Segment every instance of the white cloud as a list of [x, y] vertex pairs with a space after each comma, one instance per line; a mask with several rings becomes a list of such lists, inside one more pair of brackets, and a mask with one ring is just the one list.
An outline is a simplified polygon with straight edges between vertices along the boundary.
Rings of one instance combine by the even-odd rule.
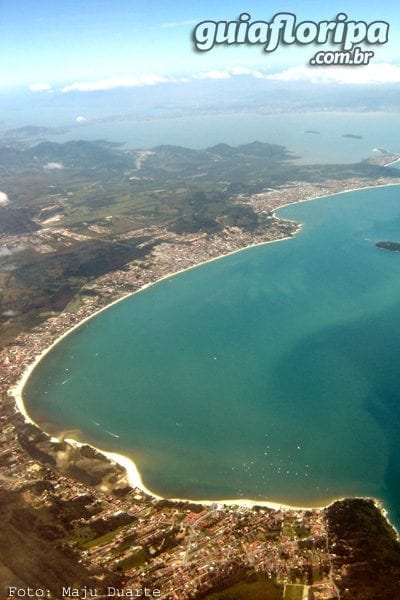
[[247, 67], [246, 67], [237, 66], [230, 69], [230, 73], [233, 75], [246, 75], [251, 76], [255, 78], [260, 79], [264, 78], [265, 76], [262, 72], [257, 70], [251, 69]]
[[83, 116], [80, 116], [76, 117], [76, 122], [79, 124], [83, 124], [87, 122], [87, 119]]
[[196, 79], [211, 79], [215, 80], [224, 79], [230, 79], [231, 75], [229, 71], [215, 70], [210, 70], [212, 71], [203, 72], [198, 74], [193, 77]]
[[19, 245], [13, 246], [12, 247], [4, 246], [0, 248], [0, 256], [3, 257], [10, 256], [15, 253], [17, 253], [22, 251], [26, 248], [22, 245], [20, 243]]
[[46, 170], [53, 170], [62, 169], [64, 168], [62, 164], [63, 163], [55, 162], [49, 162], [42, 167]]
[[[94, 81], [89, 81], [75, 82], [61, 88], [61, 92], [66, 93], [77, 91], [82, 92], [106, 91], [118, 88], [129, 88], [149, 86], [166, 83], [187, 83], [194, 79], [228, 80], [233, 76], [249, 76], [259, 79], [267, 77], [261, 71], [241, 66], [234, 66], [234, 67], [222, 70], [211, 70], [195, 74], [189, 77], [174, 78], [152, 74], [138, 76], [112, 77]], [[82, 123], [85, 117], [77, 117], [76, 121]]]
[[51, 91], [52, 88], [51, 87], [48, 83], [40, 82], [36, 82], [38, 83], [31, 84], [29, 87], [30, 91], [35, 92]]
[[0, 191], [0, 206], [5, 206], [9, 204], [9, 200], [8, 195], [4, 192]]
[[233, 76], [249, 76], [253, 77], [257, 79], [262, 79], [266, 77], [261, 71], [241, 66], [236, 66], [223, 70], [212, 70], [194, 75], [193, 78], [198, 79], [229, 79]]
[[319, 84], [328, 83], [351, 84], [381, 84], [400, 83], [400, 66], [394, 65], [387, 63], [377, 63], [364, 66], [329, 66], [325, 67], [317, 66], [304, 66], [292, 67], [280, 72], [266, 76], [267, 79], [285, 81], [306, 81]]
[[149, 86], [161, 83], [173, 82], [174, 80], [161, 76], [149, 74], [136, 77], [129, 76], [118, 78], [114, 77], [90, 82], [76, 82], [66, 86], [60, 90], [64, 93], [76, 91], [88, 92], [95, 91], [105, 91], [117, 88], [125, 88]]

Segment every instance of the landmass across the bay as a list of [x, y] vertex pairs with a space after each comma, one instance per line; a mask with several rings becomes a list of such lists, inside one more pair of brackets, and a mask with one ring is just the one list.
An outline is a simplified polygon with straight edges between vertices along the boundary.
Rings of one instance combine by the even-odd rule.
[[363, 139], [363, 136], [357, 134], [347, 133], [342, 135], [343, 138], [354, 139]]
[[[12, 480], [2, 479], [8, 494], [18, 494], [22, 489], [38, 507], [44, 500], [40, 485], [55, 500], [58, 496], [78, 505], [81, 497], [91, 498], [84, 507], [105, 505], [98, 512], [85, 509], [74, 525], [75, 537], [79, 529], [81, 549], [84, 553], [84, 576], [89, 579], [96, 576], [95, 565], [104, 564], [110, 581], [129, 586], [163, 587], [164, 598], [195, 598], [195, 594], [230, 585], [239, 571], [244, 576], [268, 577], [278, 586], [300, 584], [304, 593], [311, 587], [315, 598], [337, 597], [337, 585], [342, 586], [340, 559], [336, 563], [329, 545], [328, 524], [343, 510], [353, 513], [364, 512], [382, 528], [382, 539], [389, 540], [391, 551], [396, 557], [395, 535], [369, 501], [342, 501], [326, 510], [273, 508], [248, 506], [226, 507], [214, 502], [208, 507], [203, 503], [167, 501], [144, 494], [135, 481], [132, 490], [123, 469], [104, 460], [102, 456], [84, 445], [75, 447], [66, 441], [53, 440], [13, 411], [13, 403], [5, 392], [15, 385], [32, 362], [61, 336], [103, 307], [161, 278], [248, 246], [289, 237], [297, 231], [297, 225], [276, 219], [272, 212], [280, 206], [325, 195], [376, 185], [400, 184], [400, 178], [382, 173], [376, 178], [350, 178], [343, 180], [328, 180], [321, 184], [293, 181], [290, 185], [246, 195], [242, 192], [235, 196], [234, 203], [247, 206], [262, 219], [259, 226], [250, 231], [237, 225], [223, 225], [215, 231], [175, 232], [157, 225], [140, 230], [150, 247], [145, 256], [123, 263], [123, 269], [112, 270], [85, 284], [66, 312], [45, 321], [30, 332], [18, 335], [14, 343], [3, 350], [0, 359], [7, 375], [2, 390], [4, 434], [0, 442], [11, 444], [11, 451], [2, 459], [12, 474]], [[100, 515], [93, 522], [104, 520], [116, 526], [111, 532], [104, 524], [99, 532], [90, 525], [94, 514]], [[204, 542], [209, 535], [222, 541], [221, 549]], [[23, 449], [34, 459], [19, 451], [16, 435]], [[55, 539], [66, 539], [59, 530]], [[111, 572], [117, 563], [121, 569], [116, 573]], [[285, 555], [275, 559], [276, 551]], [[146, 525], [151, 528], [146, 538]], [[257, 531], [264, 530], [264, 539]], [[104, 511], [111, 519], [102, 516]], [[123, 236], [116, 239], [123, 243]]]

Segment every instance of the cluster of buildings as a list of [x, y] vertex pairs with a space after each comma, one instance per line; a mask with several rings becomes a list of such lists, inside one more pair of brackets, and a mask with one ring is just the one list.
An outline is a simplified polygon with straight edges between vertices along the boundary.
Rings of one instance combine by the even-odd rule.
[[[400, 184], [400, 176], [398, 177], [360, 178], [348, 178], [344, 180], [338, 179], [326, 179], [320, 184], [301, 181], [295, 181], [283, 188], [277, 189], [272, 189], [247, 197], [243, 196], [239, 197], [241, 203], [249, 203], [256, 212], [270, 212], [275, 210], [284, 205], [298, 202], [311, 200], [322, 197], [353, 190], [377, 186], [396, 185]], [[376, 164], [386, 164], [383, 159], [376, 158]]]

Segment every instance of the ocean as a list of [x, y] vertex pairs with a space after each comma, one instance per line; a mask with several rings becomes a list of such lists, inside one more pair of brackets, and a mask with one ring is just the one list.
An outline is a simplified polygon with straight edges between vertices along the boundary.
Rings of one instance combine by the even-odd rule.
[[28, 412], [36, 422], [59, 431], [79, 430], [79, 437], [103, 449], [126, 454], [134, 460], [148, 488], [162, 496], [198, 499], [250, 498], [313, 507], [343, 496], [373, 496], [383, 500], [393, 522], [399, 525], [400, 473], [400, 396], [399, 375], [400, 353], [400, 254], [375, 247], [377, 240], [400, 240], [400, 190], [398, 186], [355, 191], [282, 208], [277, 215], [304, 223], [301, 231], [295, 238], [249, 249], [174, 276], [152, 286], [97, 315], [58, 344], [36, 367], [23, 392]]

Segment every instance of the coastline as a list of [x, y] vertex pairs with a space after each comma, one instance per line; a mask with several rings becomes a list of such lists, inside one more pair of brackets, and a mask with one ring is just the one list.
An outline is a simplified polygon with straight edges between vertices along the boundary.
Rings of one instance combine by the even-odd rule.
[[385, 164], [384, 166], [390, 166], [392, 165], [400, 162], [400, 157], [397, 158], [390, 162]]
[[[278, 211], [282, 208], [289, 206], [306, 202], [310, 202], [315, 200], [319, 200], [323, 198], [340, 195], [348, 193], [370, 189], [385, 187], [393, 187], [400, 186], [400, 183], [387, 183], [385, 184], [379, 184], [362, 187], [347, 189], [322, 195], [314, 198], [310, 198], [302, 200], [295, 202], [289, 202], [278, 207], [276, 211]], [[399, 160], [394, 162], [400, 162], [400, 157]], [[275, 210], [273, 214], [275, 215]], [[281, 218], [280, 216], [276, 218]], [[301, 229], [301, 223], [300, 226]]]
[[[344, 499], [344, 497], [334, 499], [325, 505], [308, 507], [293, 505], [265, 500], [245, 499], [211, 499], [199, 500], [188, 498], [165, 498], [148, 489], [143, 482], [139, 471], [136, 466], [135, 462], [127, 456], [122, 454], [103, 450], [91, 444], [78, 442], [72, 438], [64, 438], [64, 440], [74, 446], [78, 447], [84, 445], [88, 445], [105, 456], [111, 461], [116, 463], [123, 467], [127, 473], [128, 480], [131, 486], [139, 489], [147, 495], [157, 500], [166, 500], [176, 503], [187, 503], [206, 506], [220, 505], [227, 506], [235, 506], [249, 508], [256, 506], [268, 508], [275, 510], [311, 510], [322, 510], [334, 502], [338, 500]], [[368, 498], [374, 501], [376, 499]]]
[[[68, 335], [105, 310], [118, 303], [147, 289], [165, 280], [180, 274], [234, 254], [260, 246], [291, 239], [292, 235], [277, 239], [264, 241], [246, 246], [214, 257], [165, 275], [152, 282], [144, 284], [139, 289], [121, 296], [85, 317], [64, 332], [45, 348], [25, 370], [16, 385], [9, 390], [9, 395], [13, 397], [17, 408], [27, 422], [31, 423], [42, 429], [30, 416], [26, 409], [23, 399], [23, 390], [31, 374], [43, 358], [61, 341]], [[323, 510], [335, 502], [345, 498], [341, 497], [332, 499], [327, 505], [308, 507], [297, 506], [265, 500], [244, 499], [198, 500], [175, 498], [167, 498], [172, 502], [187, 502], [205, 506], [219, 504], [227, 506], [236, 506], [250, 508], [256, 506], [262, 506], [276, 510]], [[143, 482], [141, 475], [134, 461], [126, 455], [105, 451], [90, 444], [83, 443], [68, 437], [64, 440], [74, 446], [89, 445], [113, 462], [122, 466], [126, 471], [129, 483], [133, 487], [137, 488], [147, 495], [158, 500], [165, 499], [147, 488]], [[273, 216], [282, 221], [293, 221], [276, 216], [276, 212], [285, 207], [341, 194], [378, 187], [400, 186], [400, 182], [371, 185], [347, 189], [318, 196], [290, 201], [275, 208], [272, 212]], [[395, 531], [399, 540], [399, 534], [393, 524], [389, 521], [386, 509], [380, 499], [366, 497], [374, 502], [385, 518]], [[294, 235], [300, 233], [303, 224], [299, 223]], [[400, 162], [399, 158], [392, 162]], [[56, 439], [65, 439], [60, 436]]]
[[[310, 506], [304, 506], [294, 505], [266, 500], [258, 500], [249, 498], [243, 499], [229, 499], [231, 498], [198, 500], [189, 498], [165, 498], [148, 489], [143, 482], [139, 471], [136, 466], [135, 462], [127, 456], [121, 454], [103, 450], [91, 444], [85, 444], [93, 448], [105, 456], [111, 461], [116, 463], [123, 467], [127, 473], [129, 483], [134, 487], [138, 488], [144, 493], [154, 499], [159, 500], [167, 500], [174, 503], [188, 503], [201, 506], [220, 506], [246, 508], [251, 509], [255, 507], [259, 507], [266, 508], [278, 511], [322, 511], [328, 508], [336, 502], [345, 500], [348, 496], [337, 496], [330, 500], [325, 504]], [[351, 499], [359, 499], [372, 501], [395, 531], [397, 539], [400, 540], [400, 534], [388, 518], [388, 513], [381, 499], [368, 496], [352, 496]], [[71, 438], [65, 438], [64, 440], [77, 447], [85, 445]]]
[[[140, 473], [133, 460], [127, 456], [119, 453], [105, 450], [86, 442], [81, 442], [69, 437], [62, 437], [63, 440], [75, 447], [89, 446], [106, 457], [112, 462], [122, 466], [126, 471], [129, 484], [133, 487], [138, 489], [145, 494], [155, 500], [167, 500], [174, 503], [188, 503], [201, 506], [214, 506], [237, 507], [248, 508], [261, 507], [281, 511], [293, 510], [296, 511], [322, 511], [328, 508], [336, 502], [345, 500], [348, 496], [336, 496], [324, 503], [319, 505], [307, 506], [295, 505], [267, 500], [258, 500], [249, 498], [241, 499], [230, 498], [214, 499], [170, 498], [166, 498], [157, 494], [148, 488], [144, 484]], [[400, 535], [389, 520], [382, 500], [368, 496], [351, 496], [354, 498], [372, 501], [378, 508], [393, 528], [400, 539]]]

